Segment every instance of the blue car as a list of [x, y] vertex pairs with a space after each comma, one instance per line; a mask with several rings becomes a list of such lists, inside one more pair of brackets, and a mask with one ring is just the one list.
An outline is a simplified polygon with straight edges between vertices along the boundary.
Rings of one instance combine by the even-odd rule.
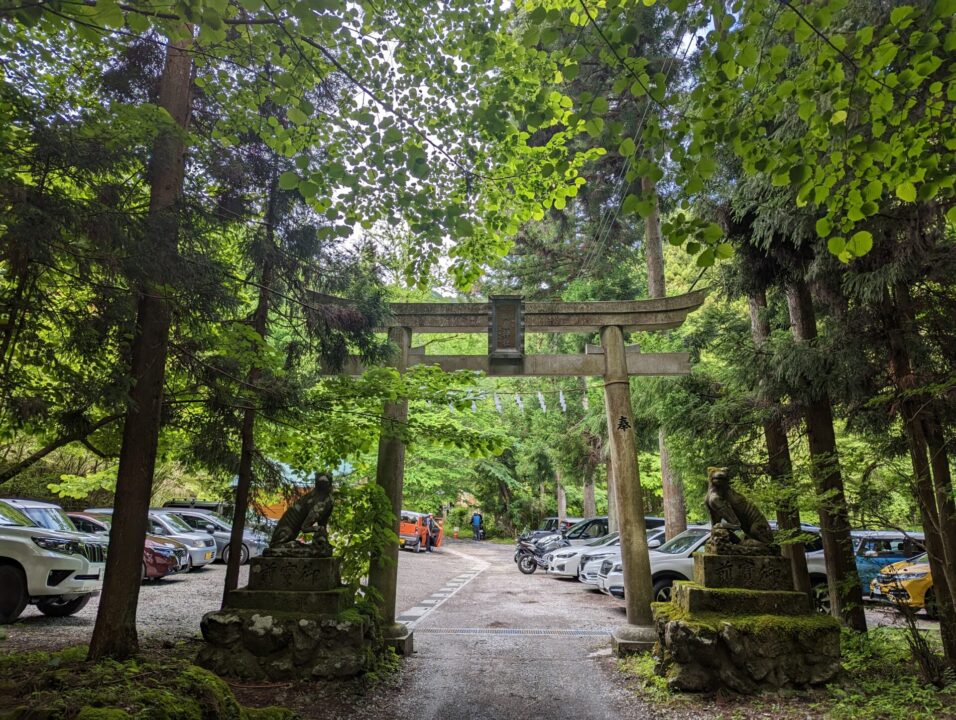
[[864, 595], [869, 595], [871, 580], [876, 577], [884, 566], [910, 558], [925, 551], [924, 535], [920, 532], [906, 532], [891, 530], [868, 531], [856, 530], [851, 532], [857, 569]]

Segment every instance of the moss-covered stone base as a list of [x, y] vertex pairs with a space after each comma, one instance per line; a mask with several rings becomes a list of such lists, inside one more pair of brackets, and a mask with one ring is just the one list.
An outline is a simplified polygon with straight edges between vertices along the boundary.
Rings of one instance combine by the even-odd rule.
[[833, 617], [809, 614], [800, 616], [741, 614], [735, 615], [711, 612], [691, 613], [672, 603], [655, 603], [653, 607], [658, 639], [655, 654], [658, 674], [666, 678], [670, 689], [691, 692], [711, 691], [725, 688], [746, 695], [768, 689], [803, 687], [824, 684], [836, 677], [840, 669], [840, 631], [838, 621]]
[[336, 615], [313, 615], [297, 612], [231, 608], [206, 614], [200, 625], [206, 644], [197, 656], [197, 663], [221, 675], [250, 679], [268, 679], [277, 680], [354, 677], [375, 667], [377, 653], [383, 649], [382, 641], [374, 638], [370, 621], [353, 609]]

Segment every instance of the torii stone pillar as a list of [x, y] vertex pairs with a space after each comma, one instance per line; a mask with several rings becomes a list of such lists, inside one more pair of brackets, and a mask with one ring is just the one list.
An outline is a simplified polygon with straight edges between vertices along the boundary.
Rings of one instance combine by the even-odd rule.
[[612, 643], [617, 655], [648, 651], [657, 639], [651, 614], [652, 588], [650, 566], [645, 527], [643, 494], [639, 477], [633, 415], [631, 404], [626, 352], [622, 329], [616, 326], [608, 326], [601, 329], [601, 340], [605, 356], [604, 386], [611, 461], [617, 505], [627, 618], [627, 626], [614, 630]]
[[[379, 442], [376, 481], [388, 497], [394, 517], [393, 530], [398, 536], [403, 493], [405, 445], [400, 434], [408, 418], [408, 399], [402, 399], [396, 402], [386, 402], [384, 406], [382, 426]], [[381, 556], [371, 558], [369, 577], [369, 586], [379, 594], [378, 605], [382, 618], [385, 638], [400, 654], [410, 655], [413, 649], [413, 635], [404, 624], [396, 622], [396, 606], [399, 546], [390, 543]], [[411, 336], [411, 330], [406, 327], [390, 327], [388, 333], [389, 341], [398, 348], [393, 366], [403, 374], [407, 367]]]

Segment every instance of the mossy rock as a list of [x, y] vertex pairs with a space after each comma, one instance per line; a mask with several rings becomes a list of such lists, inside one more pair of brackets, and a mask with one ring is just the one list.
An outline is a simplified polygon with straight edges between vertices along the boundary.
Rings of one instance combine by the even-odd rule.
[[22, 706], [0, 715], [1, 720], [208, 720], [290, 720], [296, 716], [291, 711], [279, 708], [253, 710], [241, 706], [226, 683], [211, 672], [182, 661], [163, 662], [115, 661], [85, 662], [86, 648], [72, 648], [58, 653], [13, 654], [3, 657], [0, 667], [12, 683], [4, 694]]

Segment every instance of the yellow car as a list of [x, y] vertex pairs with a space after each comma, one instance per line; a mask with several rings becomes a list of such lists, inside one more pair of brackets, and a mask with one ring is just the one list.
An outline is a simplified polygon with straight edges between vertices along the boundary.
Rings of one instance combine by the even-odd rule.
[[911, 559], [885, 566], [877, 577], [870, 582], [870, 597], [875, 600], [904, 604], [915, 609], [923, 608], [929, 617], [934, 619], [938, 617], [931, 572], [926, 552]]

